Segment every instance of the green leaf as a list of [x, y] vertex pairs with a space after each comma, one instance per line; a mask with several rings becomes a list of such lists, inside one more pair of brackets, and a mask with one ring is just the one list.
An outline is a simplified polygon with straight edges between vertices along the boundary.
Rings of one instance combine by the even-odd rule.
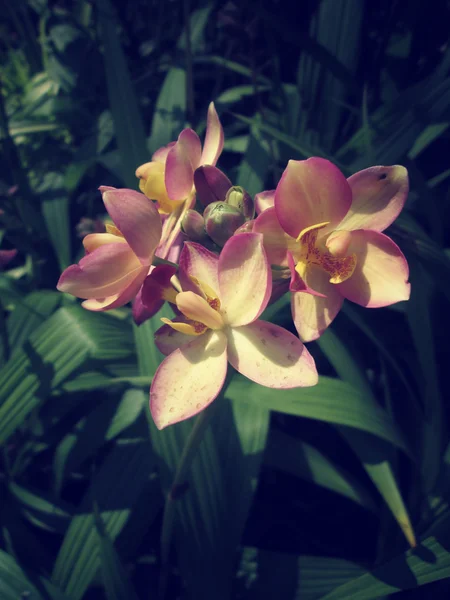
[[237, 177], [238, 185], [242, 186], [252, 197], [264, 188], [264, 184], [268, 170], [272, 162], [272, 159], [269, 144], [260, 133], [257, 127], [252, 127], [245, 154], [239, 168], [238, 179]]
[[408, 448], [401, 434], [391, 420], [387, 413], [379, 406], [368, 402], [365, 396], [353, 386], [337, 379], [326, 377], [320, 377], [317, 386], [284, 390], [275, 390], [260, 386], [242, 377], [236, 376], [227, 389], [226, 396], [232, 400], [243, 399], [255, 406], [264, 407], [274, 411], [318, 420], [349, 427], [369, 433], [390, 443], [408, 453]]
[[408, 151], [408, 156], [410, 159], [414, 159], [424, 150], [437, 139], [447, 130], [450, 125], [450, 122], [444, 122], [442, 123], [435, 123], [426, 127], [417, 138], [413, 146], [409, 152]]
[[448, 551], [448, 536], [441, 541], [440, 536], [431, 537], [425, 539], [415, 550], [411, 550], [397, 557], [369, 573], [364, 574], [343, 584], [321, 598], [321, 600], [345, 600], [349, 598], [363, 598], [367, 600], [377, 599], [384, 595], [393, 594], [399, 591], [411, 589], [436, 581], [450, 577], [450, 555]]
[[131, 337], [127, 324], [106, 315], [92, 314], [77, 306], [61, 308], [34, 331], [22, 348], [0, 371], [0, 441], [4, 442], [24, 421], [32, 409], [42, 402], [70, 376], [90, 360], [105, 361], [123, 359], [132, 353]]
[[[391, 464], [392, 454], [392, 448], [379, 439], [371, 439], [369, 444], [365, 435], [352, 429], [339, 427], [339, 431], [364, 465], [366, 471], [379, 491], [398, 523], [408, 541], [413, 548], [416, 544], [415, 535], [412, 527], [407, 509], [404, 503], [393, 473]], [[318, 344], [340, 377], [345, 381], [354, 385], [365, 399], [367, 404], [376, 407], [377, 403], [363, 373], [355, 362], [345, 346], [329, 328], [318, 340]]]
[[147, 161], [148, 155], [144, 127], [137, 98], [133, 87], [123, 51], [116, 29], [114, 9], [109, 0], [99, 0], [98, 9], [98, 16], [102, 40], [104, 45], [104, 57], [108, 94], [121, 161], [123, 179], [127, 187], [134, 189], [138, 185], [134, 174], [137, 167]]
[[157, 100], [153, 117], [149, 142], [149, 147], [151, 154], [159, 148], [177, 139], [186, 122], [186, 74], [185, 70], [177, 67], [173, 67], [169, 71], [165, 79]]
[[378, 510], [372, 498], [366, 489], [352, 475], [333, 463], [314, 447], [292, 436], [275, 429], [269, 437], [264, 457], [264, 464], [314, 483], [349, 499], [376, 514]]
[[[149, 443], [141, 441], [121, 440], [109, 454], [101, 468], [93, 480], [91, 486], [81, 504], [79, 514], [73, 518], [65, 536], [54, 566], [52, 580], [63, 589], [72, 600], [80, 600], [91, 583], [100, 565], [100, 552], [94, 514], [94, 504], [98, 507], [105, 529], [106, 534], [112, 541], [116, 538], [127, 522], [134, 506], [154, 467], [154, 460]], [[159, 495], [153, 494], [149, 499], [148, 508], [149, 514], [155, 515], [159, 507]]]
[[111, 540], [107, 534], [101, 517], [96, 510], [95, 515], [98, 536], [99, 550], [102, 576], [105, 592], [108, 600], [138, 600], [136, 593], [123, 566], [119, 556]]

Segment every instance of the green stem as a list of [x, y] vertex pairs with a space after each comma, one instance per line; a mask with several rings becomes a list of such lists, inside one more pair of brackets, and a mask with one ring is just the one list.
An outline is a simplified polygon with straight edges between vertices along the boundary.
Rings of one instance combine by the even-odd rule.
[[165, 503], [162, 526], [161, 541], [161, 561], [162, 565], [158, 598], [163, 600], [166, 591], [168, 574], [168, 560], [175, 520], [176, 508], [176, 503], [179, 498], [183, 496], [184, 490], [182, 486], [185, 481], [188, 472], [191, 466], [197, 450], [203, 439], [204, 434], [210, 423], [218, 402], [223, 401], [227, 389], [235, 372], [234, 369], [229, 368], [225, 382], [218, 398], [199, 415], [196, 420], [185, 444], [176, 470], [174, 478]]

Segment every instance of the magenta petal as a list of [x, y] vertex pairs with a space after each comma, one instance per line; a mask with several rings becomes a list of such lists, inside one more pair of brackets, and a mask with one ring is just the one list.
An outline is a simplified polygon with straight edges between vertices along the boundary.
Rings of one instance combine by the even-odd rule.
[[273, 388], [282, 389], [311, 386], [318, 382], [318, 376], [314, 361], [306, 348], [296, 336], [281, 327], [261, 320], [258, 320], [248, 325], [231, 329], [228, 334], [228, 358], [233, 367], [243, 375], [261, 385]]
[[362, 306], [373, 308], [387, 306], [400, 301], [408, 300], [410, 295], [409, 272], [407, 261], [398, 246], [387, 236], [379, 232], [366, 230], [351, 231], [352, 238], [349, 249], [356, 254], [357, 262], [353, 275], [347, 280], [337, 286], [344, 297]]
[[150, 265], [155, 251], [160, 241], [162, 229], [161, 219], [157, 210], [152, 201], [143, 194], [129, 189], [116, 189], [103, 191], [103, 200], [106, 208], [114, 223], [123, 235], [131, 248], [143, 265]]
[[218, 395], [224, 383], [227, 370], [227, 339], [222, 331], [211, 331], [193, 339], [185, 345], [171, 353], [161, 364], [157, 370], [153, 379], [150, 392], [150, 410], [156, 426], [160, 429], [191, 417], [207, 407]]
[[207, 165], [205, 166], [200, 166], [194, 173], [194, 183], [198, 199], [203, 206], [206, 206], [213, 202], [220, 201], [224, 201], [228, 190], [232, 187], [232, 183], [224, 173], [214, 166]]
[[201, 149], [201, 143], [197, 134], [191, 129], [185, 129], [180, 134], [176, 143], [170, 150], [166, 158], [165, 177], [165, 184], [168, 196], [172, 200], [183, 200], [192, 192], [194, 172], [200, 163]]
[[197, 286], [192, 282], [191, 277], [192, 277], [207, 285], [218, 294], [219, 292], [218, 267], [219, 257], [196, 242], [186, 242], [180, 255], [179, 270], [179, 278], [183, 291], [191, 291], [198, 292]]
[[211, 102], [208, 109], [207, 118], [206, 134], [201, 157], [200, 165], [210, 165], [215, 166], [220, 155], [223, 149], [224, 141], [224, 136], [223, 129], [213, 103]]
[[140, 325], [150, 318], [161, 308], [165, 301], [161, 298], [155, 304], [152, 308], [152, 310], [147, 309], [142, 300], [142, 285], [134, 300], [132, 307], [132, 313], [133, 319], [136, 325]]
[[311, 341], [317, 339], [325, 330], [335, 318], [342, 306], [344, 299], [337, 285], [334, 285], [329, 282], [329, 275], [319, 267], [313, 265], [308, 267], [305, 276], [305, 282], [308, 287], [322, 293], [321, 297], [309, 293], [297, 292], [291, 294], [291, 307], [294, 324], [301, 340], [305, 342]]
[[367, 229], [380, 232], [387, 228], [397, 217], [405, 204], [409, 189], [408, 172], [403, 166], [396, 165], [391, 167], [377, 166], [360, 171], [349, 178], [348, 182], [352, 190], [353, 200], [349, 211], [340, 224], [338, 229], [350, 230]]
[[220, 298], [225, 321], [231, 326], [236, 327], [247, 324], [257, 319], [266, 307], [270, 298], [272, 287], [272, 278], [271, 271], [263, 245], [263, 235], [255, 233], [242, 233], [231, 238], [227, 241], [220, 255], [218, 268], [219, 278]]
[[265, 210], [274, 206], [275, 198], [275, 190], [267, 190], [269, 191], [264, 191], [256, 194], [254, 200], [256, 213], [259, 214], [265, 211]]
[[337, 167], [327, 160], [320, 158], [311, 158], [303, 161], [290, 160], [277, 187], [275, 195], [275, 209], [282, 228], [292, 237], [297, 238], [304, 229], [322, 223], [329, 223], [329, 225], [321, 230], [321, 236], [335, 229], [342, 220], [350, 208], [352, 197], [351, 189], [346, 179]]
[[152, 161], [154, 162], [158, 162], [165, 163], [169, 152], [171, 149], [176, 143], [177, 142], [173, 141], [168, 144], [156, 150], [152, 156]]

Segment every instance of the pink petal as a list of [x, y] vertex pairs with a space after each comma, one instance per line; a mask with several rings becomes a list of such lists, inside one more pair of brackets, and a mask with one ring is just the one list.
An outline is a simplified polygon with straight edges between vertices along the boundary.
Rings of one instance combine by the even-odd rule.
[[[179, 332], [169, 325], [165, 324], [156, 331], [154, 338], [155, 345], [160, 351], [162, 353], [167, 356], [180, 347], [192, 341], [193, 337], [189, 335]], [[177, 317], [172, 320], [172, 322], [186, 322], [186, 317]]]
[[218, 294], [219, 292], [218, 267], [219, 260], [217, 255], [208, 250], [198, 243], [192, 242], [185, 242], [183, 249], [180, 255], [179, 270], [179, 278], [183, 291], [197, 291], [197, 287], [189, 277], [193, 277], [208, 286]]
[[319, 267], [312, 265], [307, 268], [304, 278], [306, 284], [317, 292], [323, 294], [323, 297], [307, 293], [299, 292], [292, 293], [291, 298], [291, 307], [294, 324], [301, 340], [305, 342], [311, 341], [317, 339], [335, 318], [342, 306], [343, 301], [343, 297], [337, 285], [334, 285], [329, 282], [329, 275]]
[[320, 232], [323, 234], [333, 230], [342, 220], [350, 208], [352, 196], [350, 187], [341, 171], [329, 161], [321, 158], [312, 158], [302, 161], [290, 160], [277, 187], [275, 195], [275, 206], [277, 215], [282, 228], [292, 237], [297, 238], [304, 229], [322, 223], [330, 224]]
[[81, 259], [78, 265], [71, 265], [63, 272], [57, 285], [58, 290], [84, 299], [99, 298], [104, 298], [122, 293], [141, 272], [142, 266], [128, 245], [120, 243], [101, 246]]
[[387, 236], [378, 232], [366, 230], [351, 231], [352, 239], [349, 250], [357, 255], [357, 263], [353, 275], [346, 281], [337, 286], [344, 297], [362, 306], [373, 308], [387, 306], [403, 300], [408, 300], [410, 295], [409, 272], [407, 261], [398, 246]]
[[259, 214], [270, 208], [274, 206], [275, 198], [275, 190], [271, 190], [267, 191], [264, 191], [256, 194], [254, 200], [256, 213]]
[[268, 387], [282, 389], [311, 386], [315, 385], [318, 381], [318, 376], [314, 361], [307, 349], [297, 337], [283, 328], [261, 320], [257, 320], [251, 324], [229, 330], [228, 337], [228, 360], [236, 370], [251, 380]]
[[141, 269], [134, 280], [119, 294], [105, 298], [101, 300], [92, 298], [85, 300], [82, 304], [83, 308], [91, 311], [98, 312], [109, 310], [123, 306], [134, 299], [138, 293], [147, 274], [147, 267], [141, 267]]
[[208, 406], [218, 395], [223, 385], [227, 369], [227, 340], [222, 331], [206, 332], [175, 351], [163, 361], [155, 373], [150, 392], [150, 410], [156, 426], [160, 429], [193, 416]]
[[126, 240], [122, 237], [108, 233], [92, 233], [94, 234], [89, 234], [84, 237], [82, 242], [86, 252], [90, 253], [99, 247], [107, 244], [116, 243], [120, 243], [127, 244]]
[[376, 166], [361, 171], [351, 176], [348, 180], [353, 196], [352, 204], [347, 214], [339, 225], [339, 229], [351, 230], [368, 229], [380, 232], [387, 228], [397, 217], [405, 204], [409, 189], [408, 172], [403, 166], [396, 165], [390, 167]]
[[17, 254], [17, 249], [13, 249], [9, 250], [0, 250], [0, 269], [4, 268], [11, 260], [13, 260]]
[[213, 103], [211, 102], [208, 109], [206, 132], [200, 164], [203, 165], [210, 165], [215, 166], [219, 157], [222, 152], [224, 143], [224, 136], [223, 129]]
[[175, 301], [175, 292], [170, 282], [171, 277], [176, 273], [176, 268], [169, 265], [159, 265], [151, 269], [150, 273], [143, 282], [142, 289], [133, 307], [133, 314], [136, 324], [140, 324], [158, 312], [166, 300]]
[[155, 206], [145, 195], [136, 191], [127, 189], [119, 189], [115, 190], [108, 190], [103, 193], [103, 200], [106, 208], [114, 223], [121, 232], [132, 249], [143, 265], [150, 265], [155, 251], [160, 241], [162, 230], [161, 219]]
[[196, 189], [197, 197], [201, 204], [206, 207], [210, 203], [218, 201], [224, 201], [228, 190], [232, 187], [232, 183], [224, 173], [214, 166], [207, 165], [201, 166], [194, 172], [194, 184]]
[[191, 129], [185, 129], [180, 134], [176, 143], [170, 150], [166, 158], [165, 179], [165, 184], [168, 196], [172, 200], [183, 200], [192, 192], [194, 171], [200, 165], [201, 147], [201, 143], [197, 134]]
[[291, 253], [288, 252], [288, 264], [291, 274], [291, 278], [289, 286], [289, 290], [292, 292], [304, 292], [315, 296], [322, 297], [327, 297], [323, 294], [315, 290], [308, 286], [305, 280], [301, 277], [299, 273], [296, 269], [296, 265], [293, 258]]
[[156, 162], [160, 162], [164, 164], [166, 162], [167, 156], [172, 147], [177, 143], [173, 141], [168, 144], [156, 150], [152, 156], [152, 161]]
[[270, 267], [263, 246], [263, 235], [256, 233], [242, 233], [229, 239], [223, 248], [219, 258], [219, 280], [220, 298], [225, 321], [230, 325], [234, 327], [248, 324], [257, 319], [266, 307], [271, 295], [272, 279]]
[[206, 299], [192, 291], [180, 292], [176, 297], [176, 303], [179, 310], [189, 319], [203, 324], [212, 329], [221, 329], [224, 325], [223, 320], [219, 312], [210, 306]]
[[300, 249], [300, 244], [293, 238], [286, 233], [280, 224], [274, 207], [267, 209], [257, 217], [253, 224], [253, 232], [263, 234], [263, 243], [270, 265], [288, 266], [287, 255], [288, 251], [293, 252]]

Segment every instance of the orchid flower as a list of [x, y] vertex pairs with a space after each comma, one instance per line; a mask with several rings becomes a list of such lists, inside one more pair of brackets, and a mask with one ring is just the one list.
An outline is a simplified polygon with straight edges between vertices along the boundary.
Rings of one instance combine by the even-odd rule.
[[[172, 289], [173, 299], [180, 316], [171, 321], [163, 318], [164, 326], [155, 334], [155, 344], [167, 356], [156, 371], [150, 391], [150, 407], [153, 418], [159, 429], [193, 416], [205, 408], [216, 398], [224, 384], [228, 362], [243, 375], [264, 386], [280, 389], [316, 385], [318, 377], [313, 359], [300, 340], [291, 333], [278, 326], [258, 319], [268, 303], [272, 286], [270, 266], [263, 248], [262, 234], [246, 233], [228, 239], [219, 257], [197, 243], [186, 242], [181, 253], [178, 276], [182, 291], [177, 293]], [[161, 278], [161, 292], [169, 299], [169, 293], [164, 285], [172, 273], [166, 271]], [[155, 285], [151, 285], [150, 298], [154, 298]], [[144, 285], [143, 293], [144, 301], [147, 291]]]
[[145, 195], [133, 190], [101, 187], [103, 201], [114, 225], [106, 225], [107, 233], [96, 233], [87, 235], [83, 241], [86, 254], [77, 265], [71, 265], [62, 273], [57, 286], [58, 290], [86, 299], [82, 304], [84, 308], [94, 311], [104, 311], [124, 305], [135, 297], [148, 273], [161, 235], [161, 218], [155, 206]]
[[408, 178], [406, 169], [401, 166], [386, 167], [382, 166], [372, 167], [356, 173], [347, 180], [336, 166], [323, 158], [311, 158], [304, 161], [289, 161], [274, 195], [274, 206], [270, 207], [270, 194], [266, 195], [264, 209], [254, 223], [253, 231], [264, 234], [264, 245], [271, 263], [289, 267], [291, 271], [291, 305], [294, 322], [300, 337], [304, 342], [318, 338], [336, 316], [346, 298], [362, 306], [370, 308], [386, 306], [409, 298], [410, 290], [408, 265], [404, 256], [396, 244], [382, 232], [396, 219], [403, 207], [408, 193]]
[[179, 233], [182, 221], [186, 212], [194, 206], [195, 200], [194, 172], [203, 165], [215, 165], [223, 149], [224, 137], [221, 124], [213, 103], [211, 102], [208, 109], [206, 133], [203, 148], [199, 136], [191, 129], [184, 129], [180, 134], [177, 141], [171, 143], [155, 152], [150, 162], [140, 166], [136, 171], [136, 175], [140, 180], [139, 186], [142, 192], [149, 198], [158, 202], [160, 212], [169, 215], [164, 224], [159, 254], [160, 258], [166, 258], [169, 251]]

